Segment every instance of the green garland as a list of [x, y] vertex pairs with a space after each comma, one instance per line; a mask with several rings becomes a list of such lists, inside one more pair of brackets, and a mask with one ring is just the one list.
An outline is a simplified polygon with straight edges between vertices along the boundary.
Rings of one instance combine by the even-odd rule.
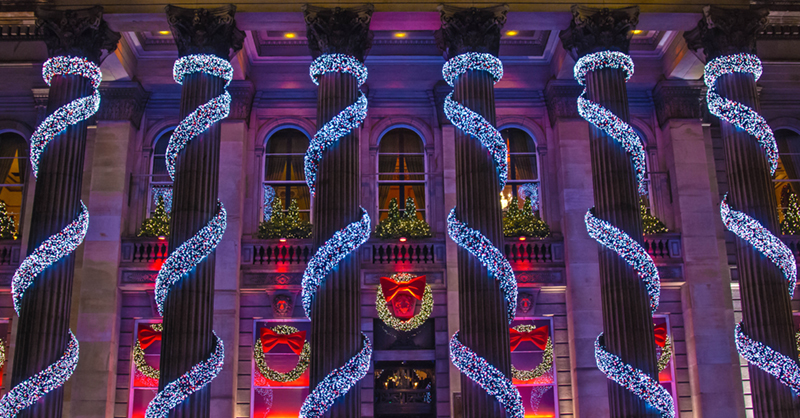
[[[138, 337], [133, 349], [133, 358], [136, 369], [143, 375], [154, 380], [158, 380], [160, 376], [160, 371], [147, 363], [145, 357], [145, 353], [140, 344]], [[159, 323], [150, 325], [151, 329], [157, 332], [163, 332], [163, 328], [161, 323]]]
[[[260, 338], [257, 338], [254, 347], [254, 358], [257, 368], [264, 378], [271, 381], [285, 383], [294, 381], [300, 378], [310, 365], [310, 345], [307, 340], [304, 344], [298, 362], [294, 369], [288, 372], [284, 373], [279, 372], [272, 369], [267, 365]], [[297, 328], [286, 325], [279, 325], [270, 329], [279, 335], [287, 335], [295, 333], [299, 331]]]
[[525, 199], [522, 209], [520, 209], [518, 197], [511, 198], [511, 200], [503, 217], [503, 232], [505, 237], [517, 237], [522, 236], [538, 238], [544, 238], [550, 235], [550, 227], [531, 210], [531, 198]]
[[796, 195], [792, 193], [789, 197], [789, 203], [788, 207], [785, 211], [783, 220], [780, 226], [784, 235], [796, 235], [800, 234], [800, 206]]
[[312, 234], [312, 224], [300, 217], [299, 207], [296, 199], [292, 199], [290, 205], [288, 212], [284, 213], [282, 200], [277, 196], [273, 199], [272, 206], [272, 214], [270, 220], [265, 222], [263, 220], [259, 225], [258, 238], [264, 239], [283, 238], [298, 238], [296, 239], [310, 238]]
[[659, 219], [650, 213], [650, 209], [646, 206], [644, 198], [640, 198], [640, 210], [642, 219], [643, 227], [643, 234], [648, 235], [669, 232], [664, 223]]
[[[419, 327], [430, 317], [434, 303], [431, 286], [426, 283], [420, 312], [415, 315], [407, 321], [403, 321], [392, 314], [389, 310], [380, 284], [377, 289], [376, 302], [376, 308], [380, 319], [387, 325], [399, 331], [410, 331]], [[399, 282], [407, 282], [417, 276], [407, 273], [396, 273], [390, 277]]]
[[396, 197], [390, 200], [388, 216], [379, 222], [376, 228], [375, 236], [384, 239], [395, 239], [403, 237], [411, 239], [418, 238], [428, 238], [432, 236], [430, 225], [423, 219], [419, 219], [416, 214], [416, 206], [414, 198], [409, 197], [406, 201], [405, 212], [401, 214]]
[[7, 209], [6, 203], [4, 201], [0, 201], [0, 239], [17, 239], [17, 232], [15, 223], [12, 217], [8, 214]]
[[[549, 335], [543, 355], [542, 362], [535, 368], [531, 370], [518, 370], [512, 365], [512, 377], [517, 380], [525, 382], [533, 380], [546, 374], [552, 369], [553, 363], [553, 344]], [[533, 325], [518, 325], [512, 329], [522, 332], [529, 332], [537, 328]]]
[[669, 363], [671, 359], [672, 353], [672, 340], [668, 335], [665, 340], [665, 345], [662, 350], [658, 360], [658, 365], [657, 363], [659, 373], [665, 369]]
[[153, 216], [144, 220], [138, 234], [139, 237], [151, 237], [168, 236], [170, 232], [170, 214], [166, 210], [166, 205], [163, 196], [159, 195], [155, 210]]

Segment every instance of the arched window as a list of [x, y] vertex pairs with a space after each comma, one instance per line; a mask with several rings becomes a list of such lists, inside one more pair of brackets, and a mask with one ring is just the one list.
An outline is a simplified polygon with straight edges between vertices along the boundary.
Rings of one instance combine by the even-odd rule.
[[425, 154], [421, 137], [415, 131], [405, 128], [397, 128], [389, 131], [381, 138], [378, 153], [378, 199], [380, 220], [388, 217], [389, 203], [393, 198], [397, 199], [400, 209], [404, 212], [406, 201], [409, 197], [414, 199], [417, 210], [417, 216], [425, 220], [426, 196]]
[[778, 206], [785, 209], [788, 206], [790, 194], [794, 194], [800, 197], [800, 134], [788, 129], [778, 129], [774, 133], [780, 154], [779, 166], [775, 174], [775, 190]]
[[288, 210], [292, 200], [297, 200], [301, 218], [310, 222], [311, 202], [309, 189], [305, 181], [304, 166], [304, 156], [309, 144], [309, 137], [303, 132], [294, 128], [286, 128], [276, 132], [267, 139], [265, 156], [263, 185], [272, 187], [275, 192], [275, 196], [281, 199], [284, 210]]
[[504, 200], [508, 201], [517, 196], [521, 204], [526, 197], [531, 197], [534, 210], [540, 206], [539, 179], [539, 171], [538, 156], [535, 143], [532, 137], [522, 129], [514, 128], [507, 128], [500, 131], [502, 136], [505, 140], [508, 148], [508, 180], [505, 188], [502, 192]]
[[7, 132], [0, 135], [0, 202], [4, 202], [7, 215], [14, 221], [14, 231], [7, 230], [5, 226], [7, 221], [5, 217], [0, 217], [0, 239], [16, 238], [20, 231], [20, 222], [24, 197], [24, 185], [28, 169], [28, 145], [25, 139], [17, 133]]
[[159, 136], [155, 143], [152, 158], [150, 174], [150, 186], [149, 213], [154, 213], [159, 196], [163, 196], [165, 200], [167, 211], [171, 211], [171, 194], [173, 183], [168, 173], [166, 165], [166, 151], [174, 129], [170, 129]]

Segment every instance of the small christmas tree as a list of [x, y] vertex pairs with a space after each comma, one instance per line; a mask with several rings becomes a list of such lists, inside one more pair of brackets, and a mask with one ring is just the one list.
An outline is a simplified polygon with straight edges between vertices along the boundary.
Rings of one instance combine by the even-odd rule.
[[0, 239], [17, 239], [16, 227], [13, 218], [8, 214], [7, 209], [6, 203], [4, 201], [0, 201]]
[[789, 197], [789, 202], [788, 207], [785, 211], [783, 220], [781, 223], [781, 229], [784, 235], [795, 235], [800, 234], [800, 205], [798, 205], [798, 200], [796, 194], [791, 194]]
[[397, 199], [396, 198], [392, 198], [389, 203], [388, 217], [379, 222], [376, 228], [376, 236], [379, 238], [398, 238], [402, 236], [400, 233], [401, 216]]
[[399, 238], [403, 237], [408, 238], [427, 238], [432, 236], [430, 226], [424, 219], [419, 219], [416, 214], [416, 207], [414, 198], [409, 197], [406, 201], [405, 213], [401, 215], [397, 199], [393, 198], [389, 203], [388, 217], [380, 221], [376, 228], [375, 234], [378, 238], [389, 239]]
[[299, 207], [296, 199], [291, 200], [288, 213], [284, 213], [282, 200], [276, 196], [272, 203], [272, 213], [269, 221], [262, 221], [259, 226], [258, 237], [263, 239], [284, 238], [309, 238], [312, 233], [312, 225], [300, 217]]
[[659, 219], [650, 213], [650, 209], [646, 206], [644, 198], [640, 198], [640, 208], [643, 226], [643, 233], [646, 235], [654, 234], [663, 233], [669, 232], [664, 223]]
[[155, 210], [153, 216], [144, 220], [138, 234], [139, 237], [151, 237], [168, 236], [169, 234], [170, 215], [167, 211], [163, 195], [159, 195]]
[[287, 215], [284, 220], [284, 227], [286, 232], [285, 237], [288, 238], [307, 238], [311, 237], [312, 231], [312, 225], [300, 217], [299, 206], [296, 199], [291, 199], [290, 206]]
[[522, 210], [519, 207], [519, 200], [515, 196], [510, 202], [508, 208], [503, 218], [503, 232], [505, 237], [517, 237], [522, 236], [540, 238], [544, 238], [550, 235], [550, 231], [549, 227], [545, 222], [535, 215], [531, 208], [531, 201], [530, 197], [525, 199]]

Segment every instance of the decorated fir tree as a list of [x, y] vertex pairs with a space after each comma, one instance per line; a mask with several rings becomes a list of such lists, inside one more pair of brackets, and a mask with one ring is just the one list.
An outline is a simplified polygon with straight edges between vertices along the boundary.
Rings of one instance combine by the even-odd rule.
[[258, 237], [263, 239], [284, 238], [309, 238], [312, 233], [312, 225], [300, 217], [299, 207], [296, 199], [291, 200], [288, 213], [284, 213], [282, 200], [276, 196], [272, 203], [272, 213], [270, 218], [267, 222], [262, 221], [259, 226]]
[[389, 206], [388, 216], [378, 223], [375, 233], [376, 237], [386, 239], [394, 239], [403, 237], [411, 239], [416, 238], [427, 238], [432, 236], [430, 226], [425, 220], [417, 218], [415, 200], [410, 197], [406, 201], [406, 206], [404, 214], [400, 213], [398, 202], [396, 198], [390, 199]]
[[398, 238], [402, 236], [400, 233], [401, 216], [397, 199], [396, 198], [392, 198], [389, 203], [388, 216], [379, 222], [376, 228], [375, 235], [379, 238]]
[[643, 226], [643, 233], [646, 235], [654, 234], [663, 233], [669, 232], [664, 223], [659, 219], [655, 216], [650, 213], [650, 209], [646, 206], [644, 198], [640, 198], [640, 208]]
[[550, 231], [549, 226], [532, 211], [530, 197], [525, 199], [522, 209], [519, 208], [519, 200], [515, 196], [510, 202], [507, 210], [503, 218], [503, 232], [505, 237], [517, 237], [522, 236], [538, 238], [544, 238], [550, 235]]
[[13, 219], [8, 213], [6, 204], [4, 201], [0, 201], [0, 239], [17, 239], [16, 231], [16, 227], [15, 223]]
[[781, 223], [781, 229], [784, 235], [796, 235], [800, 234], [800, 206], [798, 203], [797, 195], [791, 194], [789, 198], [789, 202], [788, 207], [785, 211], [783, 220]]
[[144, 220], [138, 234], [139, 237], [151, 237], [168, 236], [169, 234], [170, 215], [166, 208], [166, 204], [162, 195], [159, 195], [155, 210], [153, 216]]
[[290, 206], [284, 221], [285, 238], [307, 238], [311, 237], [312, 231], [312, 225], [300, 217], [299, 205], [296, 199], [291, 199]]

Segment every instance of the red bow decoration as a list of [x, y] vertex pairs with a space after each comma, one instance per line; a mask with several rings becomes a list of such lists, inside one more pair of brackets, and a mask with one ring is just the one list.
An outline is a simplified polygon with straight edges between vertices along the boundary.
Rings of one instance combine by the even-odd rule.
[[162, 332], [156, 331], [150, 328], [151, 327], [147, 327], [139, 330], [138, 334], [138, 338], [140, 346], [142, 350], [146, 349], [154, 343], [154, 342], [162, 340]]
[[268, 352], [279, 344], [286, 344], [295, 354], [300, 355], [302, 351], [305, 341], [306, 331], [301, 331], [294, 333], [285, 335], [277, 333], [268, 328], [262, 328], [260, 337], [264, 354]]
[[391, 302], [397, 295], [406, 292], [418, 300], [422, 300], [426, 284], [426, 276], [419, 276], [407, 282], [399, 282], [387, 277], [381, 277], [380, 282], [383, 294], [387, 302]]
[[657, 345], [663, 348], [666, 343], [667, 333], [666, 324], [664, 323], [659, 325], [655, 325], [655, 341]]
[[527, 332], [518, 331], [512, 328], [510, 330], [510, 344], [512, 353], [523, 341], [529, 341], [536, 345], [540, 349], [544, 350], [547, 344], [547, 340], [549, 337], [548, 326], [543, 326]]

